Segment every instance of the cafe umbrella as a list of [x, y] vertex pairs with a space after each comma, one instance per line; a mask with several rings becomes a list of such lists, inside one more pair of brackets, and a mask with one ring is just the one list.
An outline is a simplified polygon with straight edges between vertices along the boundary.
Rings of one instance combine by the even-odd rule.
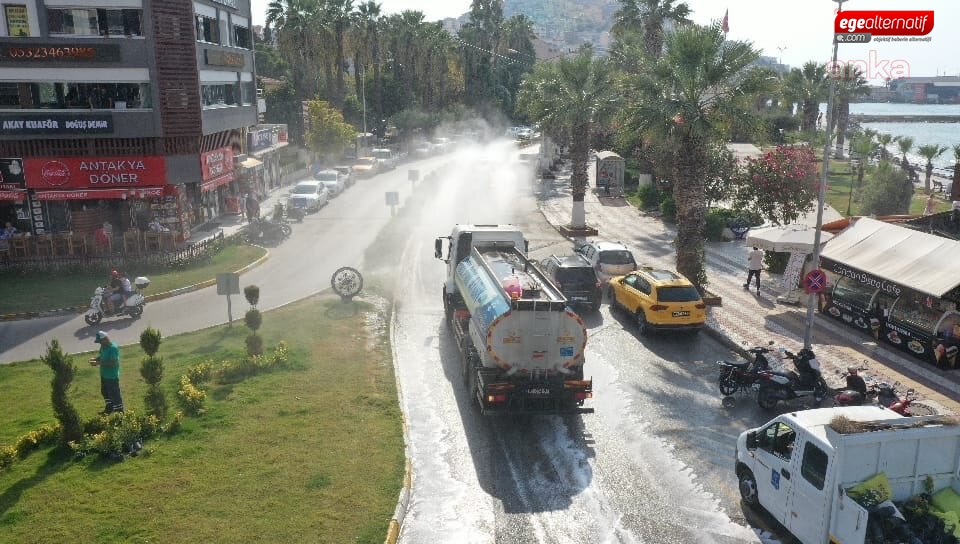
[[[767, 251], [812, 254], [814, 247], [815, 230], [804, 225], [787, 225], [781, 226], [755, 229], [751, 229], [746, 241], [747, 245], [760, 248]], [[834, 236], [827, 232], [821, 232], [821, 244], [828, 241]]]

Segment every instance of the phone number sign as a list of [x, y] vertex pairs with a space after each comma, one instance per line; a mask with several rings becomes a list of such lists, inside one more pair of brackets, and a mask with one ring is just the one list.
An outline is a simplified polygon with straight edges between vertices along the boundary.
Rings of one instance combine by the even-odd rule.
[[120, 60], [120, 47], [116, 44], [96, 44], [77, 46], [64, 46], [60, 44], [41, 44], [21, 45], [1, 44], [0, 49], [0, 62], [12, 63], [35, 62], [40, 63], [62, 61], [79, 61], [116, 62]]

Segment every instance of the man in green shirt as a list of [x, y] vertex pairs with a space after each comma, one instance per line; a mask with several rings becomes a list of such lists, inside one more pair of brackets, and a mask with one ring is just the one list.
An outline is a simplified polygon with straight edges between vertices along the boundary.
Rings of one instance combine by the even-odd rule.
[[100, 344], [99, 356], [89, 360], [91, 365], [100, 367], [101, 393], [105, 402], [105, 408], [102, 414], [107, 414], [115, 412], [124, 412], [124, 407], [120, 389], [119, 380], [120, 361], [119, 348], [116, 343], [111, 341], [105, 331], [98, 331], [95, 336], [95, 342]]

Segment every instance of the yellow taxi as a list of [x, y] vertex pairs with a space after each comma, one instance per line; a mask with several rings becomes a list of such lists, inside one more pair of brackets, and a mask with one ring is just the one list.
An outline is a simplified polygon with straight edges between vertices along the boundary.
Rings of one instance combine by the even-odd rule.
[[612, 308], [621, 308], [635, 317], [639, 333], [644, 334], [653, 330], [672, 330], [697, 332], [704, 327], [706, 318], [706, 307], [698, 291], [690, 281], [676, 272], [648, 267], [642, 267], [633, 272], [612, 278], [609, 283], [609, 300]]

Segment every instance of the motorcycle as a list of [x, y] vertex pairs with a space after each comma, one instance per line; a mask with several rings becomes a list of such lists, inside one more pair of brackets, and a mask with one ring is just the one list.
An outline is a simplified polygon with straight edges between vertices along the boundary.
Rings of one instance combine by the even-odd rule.
[[244, 228], [243, 233], [246, 240], [251, 243], [264, 242], [279, 242], [288, 237], [292, 234], [292, 228], [288, 223], [271, 221], [261, 218], [255, 218]]
[[856, 368], [849, 368], [844, 375], [846, 383], [844, 388], [837, 392], [834, 398], [834, 406], [859, 406], [869, 399], [876, 398], [878, 391], [875, 385], [868, 386]]
[[[306, 213], [303, 203], [299, 204], [293, 203], [291, 204], [287, 204], [285, 208], [286, 215], [289, 219], [294, 220], [299, 223], [303, 222]], [[300, 201], [294, 201], [297, 202], [302, 202]]]
[[919, 411], [912, 408], [917, 397], [914, 389], [908, 389], [902, 398], [896, 391], [894, 386], [886, 383], [881, 383], [875, 386], [877, 389], [877, 403], [906, 417], [911, 417], [915, 415], [929, 415], [932, 411], [928, 407], [918, 404]]
[[767, 347], [757, 346], [746, 351], [753, 355], [753, 360], [728, 361], [722, 360], [716, 362], [720, 369], [720, 375], [718, 379], [718, 386], [721, 393], [724, 397], [722, 401], [724, 407], [730, 408], [734, 406], [736, 402], [733, 395], [739, 393], [743, 394], [758, 387], [759, 371], [771, 369], [765, 354], [773, 351]]
[[783, 358], [792, 360], [797, 371], [783, 371], [763, 370], [759, 371], [759, 386], [757, 394], [757, 402], [762, 409], [772, 409], [781, 401], [785, 401], [812, 396], [818, 405], [827, 396], [828, 388], [820, 372], [820, 366], [812, 350], [804, 348], [796, 354], [783, 350]]
[[142, 315], [146, 302], [142, 292], [151, 283], [147, 277], [136, 277], [133, 283], [135, 287], [134, 292], [126, 296], [122, 307], [112, 312], [107, 311], [104, 298], [107, 293], [105, 287], [97, 287], [91, 300], [90, 307], [84, 316], [86, 323], [91, 326], [99, 324], [104, 317], [118, 317], [126, 315], [136, 319]]

